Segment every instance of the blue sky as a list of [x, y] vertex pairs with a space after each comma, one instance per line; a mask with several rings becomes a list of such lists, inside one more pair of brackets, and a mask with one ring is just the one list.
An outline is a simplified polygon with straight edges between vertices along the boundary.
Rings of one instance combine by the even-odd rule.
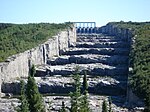
[[71, 21], [72, 22], [78, 21], [79, 22], [93, 21], [97, 23], [97, 26], [105, 25], [109, 22], [114, 21], [122, 21], [120, 20], [127, 21], [150, 21], [150, 0], [0, 0], [0, 5], [1, 3], [0, 10], [0, 22], [11, 23], [38, 23], [40, 22], [59, 23]]

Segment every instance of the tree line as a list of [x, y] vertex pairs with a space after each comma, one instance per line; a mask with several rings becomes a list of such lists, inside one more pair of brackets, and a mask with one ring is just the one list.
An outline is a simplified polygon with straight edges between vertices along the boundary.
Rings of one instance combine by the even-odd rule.
[[64, 29], [67, 29], [70, 25], [70, 23], [60, 24], [41, 23], [35, 24], [32, 23], [28, 24], [16, 24], [4, 23], [0, 23], [0, 62], [4, 61], [10, 56], [18, 53], [23, 52], [32, 48], [33, 48], [46, 41], [50, 38], [55, 35], [60, 31]]
[[131, 22], [122, 22], [112, 23], [119, 27], [124, 28], [129, 28], [134, 31], [135, 39], [133, 45], [132, 44], [130, 55], [129, 54], [130, 60], [130, 65], [133, 69], [131, 73], [129, 75], [129, 79], [130, 85], [134, 93], [140, 97], [140, 98], [144, 99], [145, 103], [145, 107], [144, 111], [146, 112], [150, 112], [150, 22], [133, 22], [129, 21]]

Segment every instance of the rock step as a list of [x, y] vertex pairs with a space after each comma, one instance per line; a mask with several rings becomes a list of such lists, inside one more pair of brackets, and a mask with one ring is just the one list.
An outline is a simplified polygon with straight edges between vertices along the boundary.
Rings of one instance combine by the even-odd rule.
[[127, 49], [123, 48], [68, 48], [70, 49], [66, 49], [62, 54], [63, 55], [74, 55], [89, 54], [94, 54], [109, 55], [121, 55], [128, 56], [129, 52], [129, 49], [125, 48]]
[[[126, 88], [127, 86], [126, 81], [119, 81], [115, 79], [107, 77], [105, 78], [87, 78], [88, 88], [89, 93], [99, 94], [112, 95], [125, 95], [126, 93]], [[52, 76], [54, 77], [47, 77], [43, 78], [39, 77], [35, 77], [36, 82], [38, 86], [39, 90], [42, 94], [60, 94], [67, 94], [74, 90], [73, 85], [73, 81], [72, 77], [56, 77]], [[14, 81], [12, 82], [4, 83], [2, 87], [2, 92], [5, 93], [9, 93], [18, 94], [20, 88], [18, 81]], [[81, 77], [81, 82], [83, 82], [82, 79]], [[17, 89], [18, 91], [16, 91]]]
[[[127, 85], [125, 81], [124, 82], [120, 82], [114, 79], [110, 78], [102, 78], [104, 79], [100, 78], [90, 78], [86, 79], [88, 80], [88, 92], [91, 93], [97, 94], [114, 95], [125, 95], [126, 93], [126, 89]], [[38, 83], [40, 88], [39, 89], [40, 92], [45, 94], [46, 93], [60, 93], [61, 90], [61, 93], [67, 93], [67, 94], [74, 90], [73, 85], [72, 87], [73, 81], [73, 79], [69, 77], [57, 77], [59, 78], [50, 77], [50, 80], [49, 78], [44, 80], [41, 84], [40, 81], [41, 83], [41, 79], [40, 78]], [[46, 89], [43, 89], [44, 88]]]
[[77, 42], [117, 42], [122, 40], [120, 39], [97, 39], [91, 38], [93, 39], [89, 38], [77, 38]]
[[112, 48], [129, 48], [129, 43], [123, 42], [124, 41], [120, 41], [118, 42], [77, 42], [76, 45], [77, 48], [109, 48], [107, 47]]
[[92, 38], [97, 39], [121, 39], [119, 38], [114, 36], [110, 36], [102, 34], [97, 34], [99, 35], [78, 35], [77, 38], [85, 39], [89, 38], [90, 39], [94, 39]]
[[114, 55], [111, 56], [107, 55], [98, 55], [90, 54], [86, 54], [84, 55], [64, 55], [57, 57], [53, 57], [52, 59], [48, 59], [47, 62], [47, 64], [52, 65], [61, 65], [74, 63], [79, 64], [84, 64], [97, 63], [101, 63], [111, 65], [116, 65], [120, 64], [125, 65], [123, 64], [128, 64], [128, 56]]
[[127, 76], [128, 70], [127, 66], [111, 66], [99, 63], [94, 63], [96, 64], [72, 64], [60, 65], [50, 66], [48, 65], [44, 66], [40, 66], [36, 69], [37, 73], [36, 76], [45, 76], [58, 75], [67, 76], [73, 74], [74, 74], [74, 73], [77, 67], [78, 69], [79, 67], [79, 74], [83, 75], [85, 70], [86, 70], [89, 75], [94, 76], [108, 76], [112, 77], [117, 76]]

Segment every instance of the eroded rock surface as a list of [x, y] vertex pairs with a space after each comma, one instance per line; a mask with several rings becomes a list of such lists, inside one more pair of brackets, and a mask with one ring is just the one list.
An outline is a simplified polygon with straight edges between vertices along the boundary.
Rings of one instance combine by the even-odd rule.
[[[74, 74], [76, 67], [79, 67], [79, 73], [83, 78], [84, 71], [87, 71], [87, 76], [89, 88], [88, 89], [90, 95], [89, 99], [90, 103], [90, 107], [93, 112], [97, 112], [101, 108], [99, 104], [97, 105], [100, 99], [93, 96], [91, 94], [105, 95], [114, 96], [117, 98], [121, 96], [125, 96], [126, 94], [127, 83], [128, 65], [129, 43], [124, 39], [117, 37], [113, 36], [109, 36], [101, 34], [91, 35], [78, 35], [76, 45], [72, 45], [68, 48], [63, 49], [60, 56], [49, 57], [46, 64], [36, 66], [36, 70], [37, 72], [35, 76], [36, 81], [40, 92], [44, 94], [68, 94], [69, 92], [74, 90], [72, 83], [73, 83], [72, 75]], [[50, 108], [51, 111], [58, 111], [61, 105], [61, 103], [58, 99], [65, 101], [66, 105], [70, 106], [69, 98], [67, 97], [56, 98], [51, 97], [47, 98], [46, 96], [45, 102], [49, 103], [53, 103]], [[18, 90], [19, 86], [18, 82], [12, 81], [14, 82], [8, 82], [3, 84], [2, 89], [3, 93], [8, 93], [19, 94], [15, 91]], [[114, 111], [119, 111], [121, 112], [121, 108], [120, 110], [115, 106]], [[94, 100], [97, 99], [99, 100]]]
[[[99, 94], [116, 95], [125, 94], [126, 90], [126, 88], [123, 88], [126, 86], [126, 82], [125, 81], [121, 81], [110, 77], [92, 77], [88, 76], [87, 79], [88, 85], [88, 89], [89, 93]], [[72, 91], [74, 90], [73, 85], [73, 79], [70, 75], [70, 77], [63, 77], [59, 75], [60, 76], [43, 77], [44, 78], [39, 77], [35, 77], [35, 79], [37, 83], [40, 93], [45, 94], [69, 94], [71, 90]], [[19, 94], [20, 86], [17, 80], [15, 81], [14, 81], [3, 84], [2, 89], [3, 92], [6, 93], [14, 93], [12, 94], [17, 95]], [[27, 82], [27, 79], [24, 79], [25, 82]], [[82, 83], [82, 77], [81, 79], [81, 85]]]
[[[56, 79], [51, 86], [55, 87], [56, 85], [61, 91], [62, 89], [62, 93], [67, 92], [72, 90], [71, 88], [71, 84], [69, 83], [64, 83], [70, 78], [69, 76], [75, 72], [76, 67], [80, 68], [79, 69], [79, 74], [82, 75], [84, 74], [84, 71], [86, 71], [90, 78], [88, 78], [89, 88], [89, 93], [111, 95], [125, 95], [126, 93], [127, 82], [128, 66], [128, 65], [129, 43], [123, 39], [118, 37], [113, 36], [109, 36], [101, 34], [97, 34], [93, 35], [78, 35], [76, 45], [72, 45], [70, 48], [64, 49], [61, 56], [49, 58], [47, 61], [47, 65], [42, 65], [37, 67], [37, 72], [36, 77], [46, 77], [44, 76], [51, 77], [56, 78]], [[41, 86], [43, 86], [43, 88], [49, 88], [49, 84], [48, 82], [46, 83], [41, 83]], [[61, 76], [65, 79], [60, 85], [60, 82], [57, 82], [62, 78], [54, 77], [57, 75]], [[47, 93], [51, 92], [47, 89]], [[54, 79], [47, 79], [52, 81]], [[66, 87], [67, 84], [68, 89], [65, 89]], [[97, 78], [98, 75], [101, 78]], [[111, 82], [113, 79], [114, 83]], [[61, 86], [64, 84], [65, 86]], [[60, 88], [64, 87], [64, 89]]]
[[[44, 102], [46, 110], [46, 112], [58, 112], [61, 107], [62, 103], [63, 100], [65, 103], [65, 105], [69, 110], [70, 106], [70, 97], [68, 96], [62, 96], [56, 95], [58, 96], [47, 96], [43, 97]], [[6, 98], [8, 99], [3, 98], [1, 99], [0, 100], [0, 112], [15, 112], [17, 108], [20, 104], [19, 100], [15, 98]], [[97, 112], [101, 111], [102, 107], [102, 104], [103, 100], [106, 100], [108, 104], [108, 97], [104, 96], [92, 95], [88, 95], [89, 106], [91, 111], [93, 112]], [[122, 97], [116, 97], [112, 96], [112, 97], [116, 103], [112, 104], [112, 108], [113, 112], [128, 112], [128, 109], [124, 108], [118, 106], [117, 102], [119, 102], [116, 100], [120, 100], [120, 102], [122, 102], [124, 98]], [[67, 112], [69, 112], [68, 109]]]
[[[45, 94], [50, 93], [68, 93], [73, 90], [72, 83], [71, 75], [74, 74], [77, 67], [79, 68], [79, 74], [82, 75], [84, 74], [84, 71], [87, 71], [89, 87], [89, 93], [99, 94], [112, 95], [125, 95], [126, 93], [127, 84], [128, 64], [129, 43], [117, 37], [104, 35], [102, 34], [98, 34], [94, 35], [78, 35], [77, 40], [76, 46], [72, 45], [70, 48], [64, 49], [60, 56], [51, 57], [47, 59], [47, 64], [39, 65], [37, 66], [36, 70], [37, 72], [35, 76], [39, 87], [40, 92]], [[2, 88], [2, 92], [6, 93], [10, 93], [17, 94], [19, 89], [19, 83], [15, 82], [8, 82], [3, 84]], [[55, 76], [57, 75], [61, 76], [59, 77]], [[41, 77], [46, 77], [44, 78], [39, 78]]]

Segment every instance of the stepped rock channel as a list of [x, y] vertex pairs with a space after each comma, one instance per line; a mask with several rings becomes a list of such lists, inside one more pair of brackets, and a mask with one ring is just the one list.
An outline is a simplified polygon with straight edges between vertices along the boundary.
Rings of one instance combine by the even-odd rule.
[[78, 35], [76, 45], [70, 47], [64, 50], [62, 54], [58, 57], [54, 57], [50, 59], [47, 60], [47, 65], [44, 65], [38, 66], [37, 71], [36, 77], [43, 77], [47, 76], [47, 78], [39, 84], [41, 88], [39, 88], [41, 93], [68, 93], [73, 89], [72, 86], [72, 79], [71, 75], [75, 72], [76, 67], [79, 67], [79, 74], [82, 75], [84, 74], [84, 71], [87, 71], [88, 76], [89, 92], [90, 93], [98, 94], [111, 95], [125, 95], [126, 93], [127, 84], [128, 64], [129, 44], [126, 42], [114, 36], [109, 36], [101, 34], [96, 34], [94, 35]]
[[[60, 55], [53, 56], [46, 59], [46, 64], [41, 64], [37, 66], [36, 67], [36, 74], [35, 78], [37, 82], [39, 89], [39, 91], [43, 94], [55, 94], [59, 95], [63, 94], [67, 94], [74, 89], [72, 85], [73, 83], [72, 75], [75, 71], [76, 67], [79, 67], [79, 73], [83, 78], [84, 71], [87, 71], [87, 79], [89, 88], [88, 89], [89, 94], [91, 95], [95, 94], [96, 95], [116, 96], [117, 97], [122, 96], [126, 96], [127, 89], [128, 69], [128, 59], [130, 43], [125, 40], [116, 36], [111, 36], [104, 34], [99, 33], [101, 34], [79, 34], [77, 35], [76, 44], [73, 44], [69, 47], [62, 50]], [[12, 82], [8, 82], [2, 85], [2, 92], [5, 93], [9, 93], [18, 94], [20, 88], [19, 86], [19, 82], [17, 81]], [[95, 112], [97, 112], [96, 108], [95, 107]], [[62, 98], [63, 99], [66, 97]]]

